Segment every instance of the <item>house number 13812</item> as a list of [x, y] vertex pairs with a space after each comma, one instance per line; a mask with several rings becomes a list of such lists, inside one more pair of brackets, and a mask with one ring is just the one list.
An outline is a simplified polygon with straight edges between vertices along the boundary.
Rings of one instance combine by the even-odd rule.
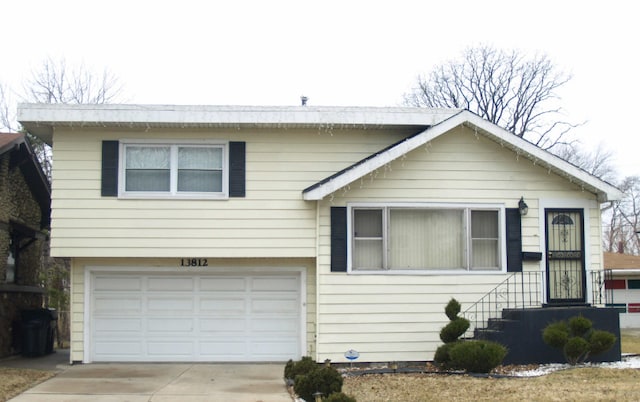
[[207, 259], [197, 258], [182, 258], [180, 261], [180, 266], [185, 267], [204, 267], [208, 266], [208, 261]]

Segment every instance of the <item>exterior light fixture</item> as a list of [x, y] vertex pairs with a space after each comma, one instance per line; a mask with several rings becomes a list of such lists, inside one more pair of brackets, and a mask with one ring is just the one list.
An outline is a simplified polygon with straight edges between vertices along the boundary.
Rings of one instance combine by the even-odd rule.
[[528, 211], [528, 206], [524, 200], [522, 196], [520, 200], [518, 203], [519, 211], [521, 216], [527, 215]]

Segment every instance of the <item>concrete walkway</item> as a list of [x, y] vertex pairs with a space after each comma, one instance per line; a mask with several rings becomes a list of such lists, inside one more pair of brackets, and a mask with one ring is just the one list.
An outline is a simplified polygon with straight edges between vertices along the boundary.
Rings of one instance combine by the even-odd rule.
[[[156, 364], [116, 363], [101, 364], [97, 363], [73, 365], [55, 363], [61, 356], [48, 356], [51, 361], [50, 368], [58, 372], [56, 376], [30, 389], [10, 401], [20, 402], [61, 401], [128, 401], [132, 402], [153, 401], [214, 401], [237, 402], [291, 402], [292, 400], [285, 387], [283, 377], [284, 364], [252, 364], [160, 363]], [[0, 362], [4, 366], [46, 369], [45, 357]]]

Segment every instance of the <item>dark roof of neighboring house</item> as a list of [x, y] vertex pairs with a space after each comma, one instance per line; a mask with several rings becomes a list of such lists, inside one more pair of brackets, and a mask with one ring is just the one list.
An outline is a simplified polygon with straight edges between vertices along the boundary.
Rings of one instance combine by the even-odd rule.
[[24, 135], [15, 133], [0, 133], [0, 155], [23, 142], [24, 142]]
[[39, 205], [41, 210], [41, 220], [40, 224], [41, 228], [46, 228], [50, 226], [51, 210], [50, 206], [51, 198], [50, 185], [34, 152], [26, 139], [24, 134], [6, 133], [0, 133], [0, 155], [10, 152], [10, 168], [15, 167], [19, 167], [23, 173], [28, 186]]
[[640, 269], [640, 256], [608, 252], [604, 252], [604, 265], [605, 269]]

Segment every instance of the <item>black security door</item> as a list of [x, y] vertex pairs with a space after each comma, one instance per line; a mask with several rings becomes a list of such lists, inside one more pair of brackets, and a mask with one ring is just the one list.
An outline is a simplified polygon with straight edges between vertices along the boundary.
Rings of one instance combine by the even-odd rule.
[[549, 304], [576, 304], [585, 302], [585, 283], [584, 232], [583, 209], [546, 209], [546, 224], [547, 258], [546, 262], [547, 270], [547, 298]]

